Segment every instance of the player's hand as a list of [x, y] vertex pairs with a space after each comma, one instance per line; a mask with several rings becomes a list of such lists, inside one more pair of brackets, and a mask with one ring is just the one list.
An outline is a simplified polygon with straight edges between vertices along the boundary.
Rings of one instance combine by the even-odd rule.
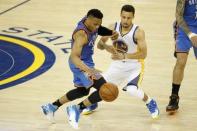
[[120, 53], [116, 52], [117, 53], [113, 53], [111, 56], [112, 59], [115, 60], [121, 60], [125, 59], [125, 54], [124, 53]]
[[190, 36], [189, 37], [194, 47], [197, 47], [197, 34], [193, 33], [192, 33], [188, 35]]
[[113, 30], [111, 38], [111, 40], [117, 40], [119, 35], [117, 31]]
[[88, 71], [86, 71], [88, 77], [93, 80], [93, 79], [97, 79], [101, 76], [100, 73], [101, 71], [93, 68], [89, 68]]

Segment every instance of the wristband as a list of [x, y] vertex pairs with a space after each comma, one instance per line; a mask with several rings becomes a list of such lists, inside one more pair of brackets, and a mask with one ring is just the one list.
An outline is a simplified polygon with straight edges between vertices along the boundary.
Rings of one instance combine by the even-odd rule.
[[188, 36], [190, 39], [194, 36], [196, 36], [197, 34], [193, 33], [189, 33]]

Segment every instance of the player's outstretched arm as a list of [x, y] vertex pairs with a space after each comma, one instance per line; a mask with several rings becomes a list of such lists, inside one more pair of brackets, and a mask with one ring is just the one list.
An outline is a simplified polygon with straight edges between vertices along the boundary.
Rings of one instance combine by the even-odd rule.
[[[112, 45], [107, 45], [106, 43], [110, 37], [111, 36], [103, 36], [103, 38], [102, 36], [97, 44], [97, 48], [102, 50], [106, 49], [105, 50], [111, 53], [115, 53], [113, 52], [115, 51]], [[112, 32], [112, 33], [116, 31], [113, 31], [115, 24], [111, 24], [109, 27], [110, 30], [111, 28]]]

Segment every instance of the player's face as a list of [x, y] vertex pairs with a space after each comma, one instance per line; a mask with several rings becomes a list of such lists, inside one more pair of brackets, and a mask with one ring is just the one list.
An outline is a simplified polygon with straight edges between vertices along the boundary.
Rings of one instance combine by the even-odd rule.
[[128, 28], [132, 25], [132, 21], [134, 17], [134, 14], [131, 12], [122, 11], [121, 14], [121, 24], [123, 27], [124, 28]]
[[88, 28], [90, 31], [94, 31], [98, 29], [102, 23], [102, 19], [94, 18], [96, 17], [91, 17], [89, 20]]

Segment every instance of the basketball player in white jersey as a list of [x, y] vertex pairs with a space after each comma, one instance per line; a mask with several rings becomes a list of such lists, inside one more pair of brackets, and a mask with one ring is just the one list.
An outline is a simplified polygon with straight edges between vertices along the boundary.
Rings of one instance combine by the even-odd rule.
[[[149, 110], [151, 114], [152, 118], [158, 118], [159, 114], [159, 110], [157, 106], [156, 101], [152, 99], [145, 93], [140, 89], [139, 90], [139, 85], [142, 79], [143, 74], [144, 70], [144, 59], [146, 58], [147, 54], [147, 49], [144, 30], [138, 26], [132, 23], [133, 17], [134, 19], [135, 10], [133, 6], [131, 5], [124, 5], [121, 10], [121, 22], [117, 22], [109, 27], [112, 29], [115, 29], [119, 34], [119, 39], [120, 41], [124, 41], [127, 45], [129, 50], [125, 53], [118, 53], [113, 47], [113, 46], [105, 44], [109, 37], [102, 37], [99, 42], [97, 47], [102, 50], [105, 49], [112, 54], [112, 57], [113, 61], [110, 66], [109, 68], [103, 75], [106, 80], [106, 81], [111, 82], [118, 85], [126, 81], [126, 85], [122, 90], [127, 92], [132, 96], [133, 96], [137, 97], [146, 103], [146, 105]], [[95, 104], [88, 107], [85, 111], [84, 109], [84, 114], [92, 113], [91, 112], [96, 108], [97, 108], [97, 104]]]

